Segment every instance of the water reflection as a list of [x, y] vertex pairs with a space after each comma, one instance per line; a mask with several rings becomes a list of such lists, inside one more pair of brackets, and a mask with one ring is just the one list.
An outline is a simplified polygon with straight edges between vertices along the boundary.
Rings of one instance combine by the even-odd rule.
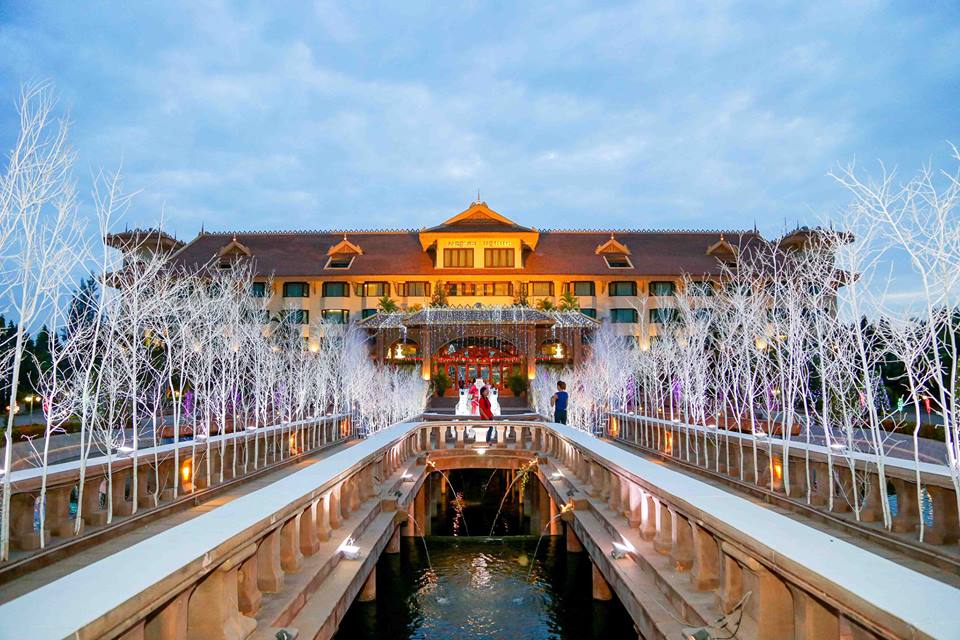
[[495, 638], [588, 640], [593, 639], [636, 638], [632, 623], [620, 602], [594, 602], [591, 596], [591, 564], [586, 554], [567, 554], [561, 537], [545, 538], [537, 562], [530, 568], [527, 561], [536, 543], [535, 536], [505, 538], [501, 543], [486, 542], [481, 539], [428, 538], [434, 572], [429, 571], [423, 549], [414, 539], [404, 538], [400, 554], [382, 556], [377, 566], [377, 601], [369, 603], [354, 603], [343, 620], [336, 639], [370, 638], [386, 640], [431, 639], [474, 640]]

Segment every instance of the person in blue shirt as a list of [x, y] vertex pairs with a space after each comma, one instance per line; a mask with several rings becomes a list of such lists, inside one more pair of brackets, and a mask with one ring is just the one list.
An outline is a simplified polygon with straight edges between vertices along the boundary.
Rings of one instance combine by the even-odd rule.
[[557, 392], [551, 397], [551, 404], [554, 408], [554, 420], [556, 423], [567, 424], [567, 414], [568, 394], [566, 391], [566, 383], [563, 381], [558, 381], [557, 386]]

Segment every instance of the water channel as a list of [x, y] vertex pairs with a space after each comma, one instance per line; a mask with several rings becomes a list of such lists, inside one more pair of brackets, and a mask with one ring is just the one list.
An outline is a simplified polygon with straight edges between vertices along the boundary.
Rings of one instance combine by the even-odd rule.
[[[423, 640], [540, 639], [603, 640], [637, 637], [630, 617], [619, 600], [603, 602], [592, 600], [591, 561], [585, 553], [566, 553], [563, 536], [544, 536], [534, 561], [538, 536], [530, 531], [531, 491], [535, 477], [515, 481], [505, 501], [504, 492], [516, 477], [515, 472], [470, 470], [451, 472], [448, 477], [462, 499], [457, 501], [438, 474], [432, 474], [431, 493], [435, 498], [426, 539], [429, 561], [421, 538], [402, 537], [400, 554], [383, 554], [377, 565], [377, 597], [375, 602], [354, 602], [341, 624], [336, 639]], [[492, 523], [502, 501], [503, 506], [496, 524]], [[474, 536], [462, 535], [467, 528]], [[486, 537], [493, 526], [494, 537]]]

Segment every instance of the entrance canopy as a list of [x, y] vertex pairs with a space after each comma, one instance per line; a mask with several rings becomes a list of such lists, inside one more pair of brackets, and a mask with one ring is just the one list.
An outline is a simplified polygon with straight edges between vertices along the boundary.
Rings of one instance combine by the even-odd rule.
[[[383, 361], [389, 347], [399, 341], [414, 341], [418, 346], [417, 355], [409, 360], [420, 360], [424, 379], [430, 379], [436, 367], [453, 358], [468, 368], [502, 364], [524, 370], [529, 378], [534, 378], [537, 361], [560, 365], [577, 363], [585, 333], [595, 329], [600, 323], [577, 310], [561, 311], [544, 311], [522, 306], [479, 306], [475, 307], [432, 307], [410, 312], [379, 313], [361, 321], [359, 325], [376, 336], [378, 360]], [[481, 343], [496, 345], [506, 342], [511, 345], [509, 357], [492, 355], [488, 353], [455, 352], [456, 357], [440, 350], [453, 344], [464, 345]], [[545, 343], [551, 348], [543, 352]]]
[[429, 307], [413, 312], [378, 313], [360, 322], [363, 328], [374, 330], [407, 327], [478, 325], [521, 325], [548, 328], [572, 328], [593, 329], [599, 325], [598, 321], [585, 315], [578, 310], [564, 311], [542, 311], [527, 307], [517, 306], [493, 306], [489, 307]]

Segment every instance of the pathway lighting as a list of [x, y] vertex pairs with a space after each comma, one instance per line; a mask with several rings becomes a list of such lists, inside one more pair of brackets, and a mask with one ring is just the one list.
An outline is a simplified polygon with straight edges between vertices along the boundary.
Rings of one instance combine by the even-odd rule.
[[619, 559], [623, 558], [627, 556], [634, 550], [632, 545], [623, 544], [618, 542], [613, 542], [613, 548], [610, 553], [611, 557], [614, 559]]
[[404, 472], [401, 477], [402, 482], [412, 482], [414, 478], [412, 474], [408, 472]]
[[359, 560], [362, 556], [360, 547], [355, 544], [354, 538], [349, 537], [342, 543], [338, 549], [345, 559], [350, 560]]
[[556, 471], [551, 474], [551, 478], [555, 480], [558, 479], [564, 478], [563, 474], [559, 471]]
[[481, 447], [476, 449], [477, 454], [482, 456], [486, 454], [487, 448], [485, 447]]

